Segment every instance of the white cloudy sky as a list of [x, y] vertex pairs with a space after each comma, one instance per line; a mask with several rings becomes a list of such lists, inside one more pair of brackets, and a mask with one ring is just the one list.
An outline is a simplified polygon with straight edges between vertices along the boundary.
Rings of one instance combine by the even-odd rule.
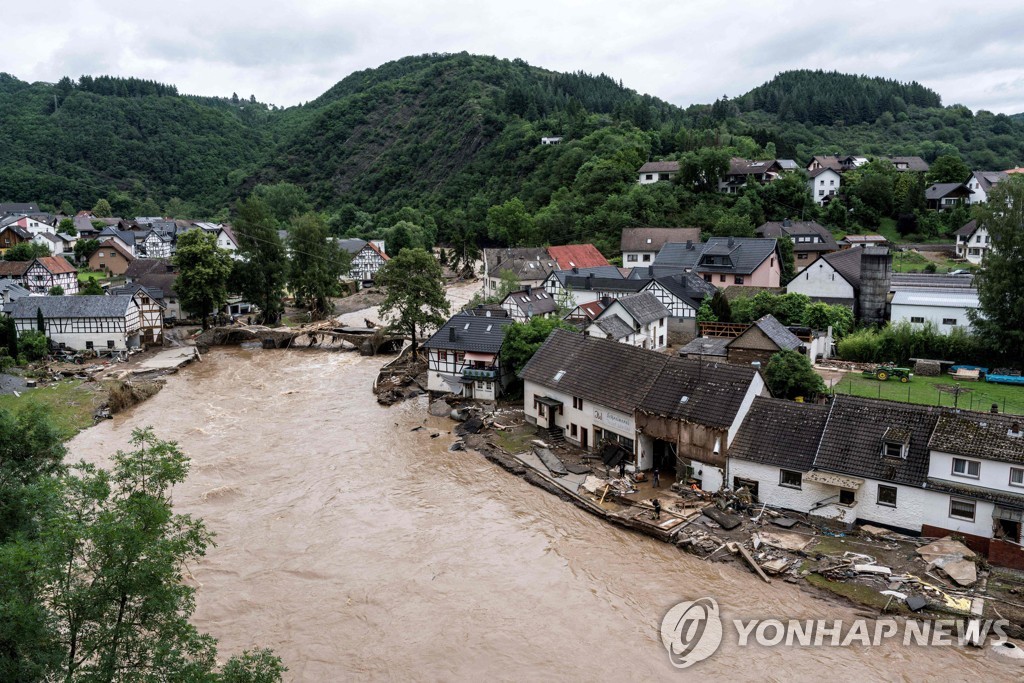
[[1024, 112], [1024, 2], [963, 3], [944, 0], [848, 0], [838, 2], [797, 0], [564, 0], [499, 2], [459, 0], [139, 0], [10, 0], [0, 12], [9, 40], [0, 57], [0, 69], [28, 81], [54, 81], [63, 75], [100, 74], [130, 75], [177, 84], [183, 92], [208, 95], [255, 94], [259, 100], [287, 106], [314, 98], [347, 74], [404, 56], [429, 52], [466, 52], [521, 58], [542, 68], [608, 73], [630, 87], [685, 106], [743, 93], [781, 71], [796, 68], [821, 68], [919, 81], [941, 93], [944, 104], [960, 103], [997, 112]]

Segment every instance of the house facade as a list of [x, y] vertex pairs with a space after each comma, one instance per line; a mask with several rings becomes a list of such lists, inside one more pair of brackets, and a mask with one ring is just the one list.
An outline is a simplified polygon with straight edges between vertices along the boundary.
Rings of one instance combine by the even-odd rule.
[[742, 364], [760, 363], [763, 367], [775, 353], [786, 350], [800, 350], [803, 342], [769, 313], [753, 323], [747, 329], [729, 342], [726, 347], [726, 358], [728, 363]]
[[716, 237], [704, 243], [668, 243], [659, 252], [654, 265], [655, 272], [661, 274], [677, 274], [693, 272], [718, 288], [734, 285], [764, 287], [779, 287], [781, 271], [777, 242], [775, 238], [750, 238]]
[[[41, 311], [44, 320], [45, 332], [52, 344], [76, 350], [121, 351], [142, 345], [142, 298], [137, 295], [101, 295], [28, 297], [13, 302], [11, 314], [19, 335], [37, 329], [37, 312]], [[162, 315], [159, 321], [162, 335]]]
[[21, 243], [32, 241], [33, 235], [23, 228], [12, 223], [0, 227], [0, 254], [4, 253], [9, 249]]
[[670, 181], [677, 175], [680, 169], [680, 162], [672, 161], [654, 161], [643, 164], [638, 171], [638, 183], [642, 185], [655, 183], [661, 181]]
[[832, 168], [822, 167], [809, 172], [808, 187], [815, 202], [820, 206], [825, 206], [839, 194], [841, 186], [842, 180], [840, 173]]
[[956, 241], [955, 248], [957, 257], [965, 259], [969, 262], [977, 265], [982, 263], [986, 254], [991, 247], [991, 239], [987, 228], [973, 219], [955, 232]]
[[948, 334], [958, 328], [969, 328], [971, 322], [969, 316], [972, 311], [977, 311], [980, 305], [976, 289], [945, 289], [910, 288], [899, 290], [893, 293], [890, 306], [890, 319], [891, 323], [907, 322], [914, 326], [921, 327], [929, 323], [941, 333]]
[[377, 272], [390, 258], [385, 251], [385, 242], [381, 240], [374, 240], [368, 241], [354, 238], [338, 240], [338, 246], [351, 254], [351, 263], [348, 275], [349, 279], [366, 284], [372, 283]]
[[670, 318], [676, 320], [695, 320], [697, 311], [706, 296], [712, 296], [718, 289], [703, 278], [692, 273], [678, 275], [670, 275], [656, 278], [648, 282], [641, 291], [650, 292], [668, 309]]
[[96, 251], [91, 254], [88, 260], [89, 270], [105, 272], [110, 276], [120, 276], [124, 275], [135, 258], [115, 240], [108, 240], [99, 246]]
[[813, 263], [823, 255], [837, 251], [839, 247], [834, 237], [828, 229], [814, 221], [794, 221], [788, 219], [778, 222], [768, 222], [756, 228], [756, 233], [759, 237], [788, 238], [793, 243], [794, 265], [795, 270], [799, 271]]
[[730, 161], [730, 166], [727, 172], [719, 181], [718, 187], [720, 192], [731, 194], [737, 194], [749, 183], [755, 183], [764, 184], [778, 179], [786, 170], [780, 160], [747, 160], [733, 157]]
[[967, 201], [970, 205], [985, 203], [993, 186], [1009, 177], [1007, 173], [1003, 171], [973, 171], [970, 177], [964, 185], [972, 192]]
[[530, 286], [522, 290], [508, 294], [500, 305], [515, 322], [525, 322], [534, 317], [550, 317], [556, 313], [558, 306], [554, 299], [541, 288], [535, 289]]
[[622, 255], [622, 263], [624, 267], [630, 267], [645, 266], [653, 263], [658, 253], [664, 245], [670, 242], [701, 242], [701, 228], [672, 228], [638, 227], [636, 228], [624, 228], [621, 235], [620, 244]]
[[929, 186], [925, 191], [926, 205], [928, 209], [939, 211], [946, 211], [962, 204], [969, 203], [973, 193], [964, 183], [939, 183]]
[[502, 365], [500, 354], [506, 328], [514, 321], [502, 311], [486, 310], [481, 308], [456, 314], [445, 323], [422, 347], [428, 354], [428, 391], [439, 394], [448, 393], [484, 401], [494, 401], [513, 379], [512, 373]]
[[23, 285], [34, 294], [45, 294], [55, 287], [60, 287], [65, 295], [73, 295], [78, 293], [78, 287], [77, 270], [66, 260], [60, 256], [53, 256], [49, 257], [39, 257], [30, 262], [23, 275]]
[[[611, 338], [617, 341], [650, 350], [659, 350], [665, 348], [667, 342], [669, 310], [651, 292], [642, 292], [632, 295], [609, 301], [603, 311], [586, 329], [586, 334], [601, 338]], [[611, 318], [617, 319], [619, 323], [611, 323]]]

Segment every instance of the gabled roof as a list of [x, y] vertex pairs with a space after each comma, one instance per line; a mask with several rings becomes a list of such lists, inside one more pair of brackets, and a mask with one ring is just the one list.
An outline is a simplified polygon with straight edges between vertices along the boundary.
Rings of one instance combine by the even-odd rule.
[[108, 240], [101, 244], [100, 248], [89, 257], [91, 261], [94, 255], [103, 250], [111, 250], [115, 251], [127, 261], [131, 262], [136, 259], [133, 255], [117, 242], [113, 240]]
[[606, 266], [610, 265], [607, 260], [593, 244], [574, 244], [572, 245], [552, 246], [547, 248], [548, 255], [555, 261], [559, 269], [570, 269], [574, 267], [583, 268]]
[[37, 205], [33, 203], [0, 203], [0, 216], [11, 214], [30, 214], [38, 212], [39, 210]]
[[1010, 176], [1004, 171], [973, 171], [972, 175], [977, 181], [982, 190], [987, 192], [991, 187], [1008, 178]]
[[[814, 461], [814, 468], [832, 472], [920, 487], [926, 482], [929, 459], [929, 441], [942, 410], [937, 407], [849, 396], [840, 394], [834, 397], [822, 439]], [[882, 457], [885, 434], [892, 426], [909, 433], [909, 444], [906, 458]]]
[[852, 286], [856, 289], [860, 288], [861, 258], [865, 250], [860, 247], [852, 247], [836, 252], [827, 254], [822, 257], [830, 266]]
[[[670, 316], [670, 312], [651, 292], [640, 292], [640, 293], [620, 298], [616, 301], [638, 324], [643, 325]], [[610, 305], [598, 320], [608, 317], [616, 317], [606, 312], [614, 306]]]
[[17, 319], [36, 319], [37, 309], [41, 310], [44, 318], [124, 317], [134, 296], [128, 295], [66, 295], [62, 296], [31, 297], [19, 299], [12, 303], [10, 316]]
[[52, 233], [46, 232], [36, 233], [39, 238], [44, 239], [54, 244], [62, 244], [62, 240], [56, 235]]
[[648, 162], [641, 166], [637, 173], [643, 174], [648, 173], [674, 173], [680, 171], [680, 165], [678, 161], [651, 161], [653, 162]]
[[919, 156], [893, 156], [891, 157], [882, 157], [895, 165], [906, 164], [908, 171], [927, 172], [931, 166]]
[[148, 287], [136, 282], [134, 283], [110, 289], [108, 293], [111, 295], [134, 295], [140, 292], [151, 299], [162, 308], [167, 308], [163, 301], [164, 297], [164, 293], [162, 289]]
[[[496, 354], [500, 351], [505, 330], [513, 321], [510, 317], [500, 316], [483, 316], [464, 311], [453, 316], [422, 346], [426, 348], [443, 349]], [[451, 337], [454, 330], [454, 341]]]
[[783, 170], [783, 168], [779, 161], [774, 159], [764, 160], [750, 160], [738, 158], [732, 158], [726, 176], [733, 176], [758, 175], [770, 172], [777, 172]]
[[72, 273], [77, 273], [77, 269], [64, 258], [61, 256], [50, 256], [46, 257], [39, 257], [33, 260], [39, 264], [51, 274], [54, 275]]
[[173, 267], [169, 259], [161, 258], [136, 258], [129, 264], [125, 274], [126, 278], [136, 279], [150, 273], [165, 273], [172, 272]]
[[[0, 233], [8, 231], [13, 233], [23, 240], [28, 240], [32, 239], [32, 233], [18, 225], [8, 224], [0, 228]], [[10, 218], [16, 218], [15, 216]]]
[[[833, 235], [828, 229], [814, 221], [779, 221], [764, 223], [755, 230], [760, 237], [779, 237], [784, 235], [790, 237], [794, 243], [793, 248], [795, 252], [835, 251], [839, 248]], [[820, 238], [822, 242], [800, 242], [795, 239], [801, 236], [815, 236]]]
[[503, 271], [511, 271], [519, 280], [542, 280], [552, 271], [557, 269], [557, 265], [544, 248], [538, 247], [528, 248], [489, 248], [483, 250], [483, 255], [490, 277], [499, 277]]
[[[703, 278], [692, 273], [686, 273], [657, 277], [653, 281], [674, 296], [695, 308], [699, 307], [704, 298], [715, 293], [718, 289], [712, 284], [707, 282]], [[651, 288], [651, 282], [645, 285], [645, 290]]]
[[954, 232], [955, 236], [970, 237], [976, 232], [979, 227], [978, 223], [976, 219], [972, 219], [964, 225]]
[[368, 248], [374, 252], [379, 256], [385, 261], [390, 260], [390, 257], [383, 251], [373, 241], [369, 241], [364, 248]]
[[175, 288], [178, 275], [173, 272], [150, 272], [138, 276], [133, 280], [133, 284], [139, 284], [154, 292], [159, 291], [163, 293], [162, 298], [175, 297], [177, 296]]
[[569, 314], [571, 315], [577, 312], [577, 310], [589, 320], [593, 320], [597, 318], [605, 308], [604, 303], [600, 300], [596, 300], [580, 304]]
[[730, 347], [735, 344], [738, 348], [742, 348], [741, 344], [737, 344], [751, 328], [757, 328], [781, 350], [794, 350], [801, 346], [801, 340], [784, 326], [772, 314], [768, 314], [753, 323], [742, 333], [730, 342]]
[[816, 169], [809, 172], [809, 177], [813, 179], [827, 172], [833, 173], [837, 175], [840, 175], [838, 168], [835, 168], [828, 166]]
[[[737, 238], [715, 237], [702, 244], [670, 243], [666, 244], [655, 258], [655, 266], [673, 268], [679, 273], [698, 267], [704, 254], [728, 254], [732, 262], [732, 266], [712, 266], [716, 272], [743, 274], [750, 274], [763, 262], [777, 250], [777, 243], [775, 238]], [[702, 270], [710, 266], [701, 266]]]
[[336, 240], [336, 244], [343, 250], [351, 254], [356, 254], [364, 248], [368, 242], [358, 238], [346, 238]]
[[701, 236], [701, 228], [693, 228], [634, 227], [636, 228], [624, 228], [621, 233], [620, 248], [622, 252], [633, 251], [658, 251], [668, 242], [700, 242]]
[[0, 260], [0, 278], [15, 278], [19, 279], [23, 277], [33, 261], [12, 261]]
[[740, 427], [729, 450], [729, 457], [775, 466], [785, 469], [806, 472], [812, 468], [829, 412], [829, 406], [795, 402], [761, 396], [757, 396], [754, 400]]
[[105, 238], [116, 237], [127, 245], [134, 247], [136, 239], [136, 233], [128, 230], [120, 230], [114, 227], [108, 226], [99, 232], [96, 238], [102, 240]]
[[926, 200], [938, 200], [953, 194], [970, 194], [973, 192], [962, 183], [939, 183], [929, 186], [925, 191], [925, 196]]
[[525, 380], [588, 400], [625, 413], [639, 410], [651, 414], [724, 428], [730, 426], [757, 371], [751, 367], [676, 358], [609, 340], [600, 339], [562, 330], [555, 330], [522, 370], [520, 377]]
[[832, 170], [839, 171], [842, 167], [838, 155], [816, 155], [812, 157], [812, 162], [808, 164], [808, 166], [812, 165], [813, 161], [817, 161], [821, 166]]
[[529, 316], [542, 315], [554, 312], [557, 308], [556, 300], [541, 288], [528, 291], [522, 290], [508, 294], [502, 302], [503, 306], [507, 303], [516, 307], [524, 314]]
[[592, 323], [599, 328], [613, 340], [619, 341], [634, 333], [634, 329], [619, 317], [614, 315], [602, 316]]

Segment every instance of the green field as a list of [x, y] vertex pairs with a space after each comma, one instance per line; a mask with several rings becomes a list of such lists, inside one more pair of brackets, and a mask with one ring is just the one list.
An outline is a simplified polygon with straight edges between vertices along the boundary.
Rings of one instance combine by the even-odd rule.
[[87, 384], [79, 380], [69, 380], [43, 387], [24, 390], [19, 398], [13, 395], [0, 395], [0, 409], [17, 410], [31, 402], [39, 403], [45, 407], [48, 415], [63, 439], [69, 439], [83, 429], [92, 426], [94, 412], [106, 397], [106, 392], [96, 390], [99, 386], [95, 383]]
[[80, 270], [77, 276], [80, 283], [87, 283], [90, 277], [95, 277], [99, 283], [103, 281], [108, 277], [104, 271], [96, 271]]
[[846, 374], [832, 390], [837, 393], [930, 405], [954, 406], [955, 395], [937, 390], [936, 385], [960, 385], [965, 391], [958, 398], [958, 407], [988, 412], [993, 403], [998, 404], [1000, 412], [1024, 415], [1024, 386], [994, 384], [982, 382], [955, 382], [950, 376], [932, 377], [914, 376], [906, 385], [894, 379], [883, 382], [852, 372]]

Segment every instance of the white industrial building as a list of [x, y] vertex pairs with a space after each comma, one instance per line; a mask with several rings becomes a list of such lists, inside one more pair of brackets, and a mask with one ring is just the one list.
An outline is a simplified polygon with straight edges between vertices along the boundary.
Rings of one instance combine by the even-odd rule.
[[921, 289], [902, 289], [893, 293], [890, 308], [890, 322], [894, 324], [904, 322], [922, 326], [931, 322], [940, 333], [947, 334], [958, 327], [970, 327], [969, 312], [979, 308], [977, 289]]

